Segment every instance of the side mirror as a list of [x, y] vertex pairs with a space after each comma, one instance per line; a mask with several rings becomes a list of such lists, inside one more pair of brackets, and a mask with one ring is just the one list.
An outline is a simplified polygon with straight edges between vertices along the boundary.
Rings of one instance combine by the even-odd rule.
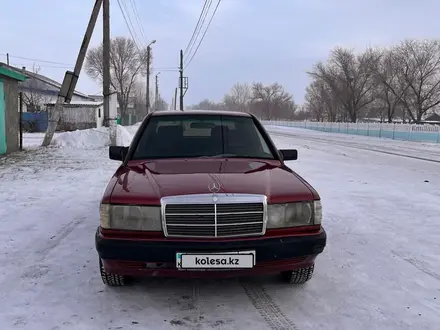
[[110, 146], [109, 149], [109, 158], [112, 160], [116, 160], [123, 161], [125, 158], [128, 152], [128, 147], [116, 146]]
[[278, 151], [280, 152], [282, 156], [284, 161], [297, 160], [298, 158], [298, 151], [295, 149], [282, 149]]

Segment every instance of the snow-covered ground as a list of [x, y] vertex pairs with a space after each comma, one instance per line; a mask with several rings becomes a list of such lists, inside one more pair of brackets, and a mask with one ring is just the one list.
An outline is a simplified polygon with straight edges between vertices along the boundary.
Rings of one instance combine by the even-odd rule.
[[[317, 132], [300, 129], [268, 127], [275, 142], [281, 148], [298, 148], [299, 160], [288, 164], [316, 187], [322, 196], [324, 211], [324, 225], [328, 233], [328, 247], [317, 260], [314, 278], [304, 286], [285, 285], [273, 276], [241, 280], [209, 280], [147, 279], [133, 287], [106, 288], [100, 280], [94, 243], [94, 235], [98, 220], [98, 205], [103, 191], [118, 163], [108, 160], [107, 140], [95, 131], [56, 134], [54, 147], [40, 149], [42, 134], [25, 134], [25, 145], [36, 149], [0, 159], [0, 250], [0, 329], [76, 329], [321, 329], [325, 330], [402, 329], [440, 329], [440, 165], [434, 161], [440, 159], [440, 146]], [[135, 131], [136, 126], [125, 129], [119, 128], [123, 145]]]
[[402, 156], [418, 158], [423, 158], [427, 160], [434, 160], [440, 162], [440, 143], [420, 142], [396, 140], [386, 138], [370, 137], [353, 135], [341, 133], [335, 133], [317, 132], [312, 130], [299, 128], [276, 126], [267, 126], [267, 127], [272, 133], [276, 133], [276, 136], [282, 136], [286, 134], [290, 137], [295, 137], [303, 140], [305, 139], [337, 146], [352, 147], [350, 148], [374, 151], [379, 151], [383, 153], [394, 154]]

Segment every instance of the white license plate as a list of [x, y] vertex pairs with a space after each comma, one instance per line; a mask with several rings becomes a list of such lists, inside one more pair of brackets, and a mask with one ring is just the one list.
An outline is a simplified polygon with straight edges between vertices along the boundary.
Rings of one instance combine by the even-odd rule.
[[176, 267], [179, 269], [215, 269], [252, 268], [255, 264], [255, 251], [241, 251], [237, 252], [211, 253], [176, 253]]

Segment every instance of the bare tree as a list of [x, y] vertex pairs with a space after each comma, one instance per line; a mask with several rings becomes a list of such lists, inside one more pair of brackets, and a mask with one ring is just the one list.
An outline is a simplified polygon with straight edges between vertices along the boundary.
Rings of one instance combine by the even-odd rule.
[[332, 122], [336, 121], [339, 111], [340, 105], [337, 99], [333, 94], [331, 88], [321, 79], [317, 79], [315, 78], [312, 82], [306, 89], [306, 93], [305, 97], [306, 103], [306, 108], [313, 116], [317, 121], [322, 121], [325, 119]]
[[153, 105], [154, 112], [155, 111], [161, 111], [168, 110], [169, 106], [169, 105], [162, 97], [159, 92], [159, 94]]
[[313, 119], [315, 118], [309, 110], [306, 104], [302, 106], [299, 106], [295, 112], [294, 119], [298, 121], [308, 120]]
[[[134, 96], [135, 84], [138, 77], [147, 63], [147, 54], [146, 50], [139, 50], [132, 39], [124, 37], [118, 37], [111, 40], [111, 50], [110, 59], [111, 79], [110, 83], [112, 88], [118, 93], [118, 100], [121, 117], [126, 114], [130, 99]], [[103, 76], [103, 44], [99, 46], [89, 50], [86, 59], [86, 71], [89, 76], [102, 82]]]
[[229, 93], [224, 96], [223, 102], [228, 110], [244, 111], [248, 111], [248, 105], [251, 99], [251, 87], [246, 83], [236, 83], [231, 89]]
[[266, 86], [261, 83], [254, 83], [252, 86], [252, 92], [250, 108], [251, 112], [267, 120], [280, 119], [289, 119], [293, 118], [296, 108], [296, 106], [293, 100], [293, 96], [285, 91], [283, 86], [277, 83]]
[[374, 100], [372, 93], [376, 85], [374, 77], [375, 69], [380, 58], [380, 54], [371, 48], [362, 53], [357, 55], [351, 50], [338, 47], [332, 51], [331, 55], [327, 63], [318, 62], [313, 71], [308, 73], [313, 77], [320, 79], [328, 85], [334, 96], [345, 110], [352, 122], [356, 122], [361, 110]]
[[[146, 83], [137, 81], [133, 86], [133, 96], [132, 94], [133, 104], [134, 109], [133, 112], [140, 118], [141, 118], [146, 115]], [[150, 94], [149, 99], [151, 105], [155, 104], [154, 103], [154, 96], [153, 91], [150, 90]]]
[[400, 102], [413, 122], [420, 123], [424, 115], [430, 110], [440, 104], [440, 41], [436, 40], [426, 40], [422, 41], [410, 40], [406, 40], [392, 50], [392, 62], [397, 67], [396, 84], [389, 83], [383, 80], [383, 82]]
[[[32, 75], [29, 77], [31, 78], [19, 84], [24, 91], [23, 94], [23, 102], [26, 107], [26, 111], [31, 112], [44, 110], [44, 105], [50, 101], [50, 98], [45, 91], [47, 87], [45, 83], [37, 79]], [[32, 72], [34, 74], [39, 74], [40, 68], [34, 65]]]
[[145, 96], [146, 92], [145, 88], [145, 84], [139, 83], [141, 82], [136, 82], [133, 87], [133, 91], [132, 95], [133, 99], [133, 105], [136, 113], [137, 113], [143, 110], [144, 114], [146, 110], [146, 100]]
[[188, 109], [201, 110], [225, 110], [225, 105], [222, 103], [218, 103], [211, 101], [207, 99], [205, 99], [203, 100], [197, 104], [189, 106]]
[[261, 83], [255, 83], [251, 86], [246, 83], [236, 83], [231, 89], [229, 93], [225, 95], [222, 102], [214, 102], [207, 99], [203, 100], [197, 104], [187, 107], [191, 109], [216, 110], [248, 111], [259, 117], [270, 120], [273, 119], [294, 119], [295, 112], [297, 107], [293, 100], [293, 96], [285, 91], [283, 86], [277, 83], [265, 86]]
[[315, 79], [306, 89], [306, 93], [305, 98], [307, 111], [312, 115], [315, 120], [319, 122], [323, 121], [326, 109], [325, 110], [325, 105], [322, 99], [321, 91], [319, 81]]
[[[392, 123], [398, 109], [401, 104], [400, 100], [406, 92], [407, 88], [399, 89], [399, 74], [400, 68], [395, 60], [395, 53], [393, 49], [380, 50], [382, 55], [376, 67], [375, 77], [377, 84], [374, 93], [374, 97], [377, 101], [375, 105], [379, 108], [386, 110], [386, 115], [388, 123]], [[384, 120], [384, 110], [380, 113], [382, 122]]]

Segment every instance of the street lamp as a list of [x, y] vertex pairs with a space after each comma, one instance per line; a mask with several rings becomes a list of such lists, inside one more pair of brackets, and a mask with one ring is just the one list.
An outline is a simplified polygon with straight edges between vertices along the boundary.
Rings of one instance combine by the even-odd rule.
[[154, 40], [150, 42], [150, 43], [147, 47], [147, 65], [146, 84], [146, 113], [148, 114], [150, 106], [149, 87], [150, 68], [151, 47], [152, 44], [156, 43], [156, 40]]

